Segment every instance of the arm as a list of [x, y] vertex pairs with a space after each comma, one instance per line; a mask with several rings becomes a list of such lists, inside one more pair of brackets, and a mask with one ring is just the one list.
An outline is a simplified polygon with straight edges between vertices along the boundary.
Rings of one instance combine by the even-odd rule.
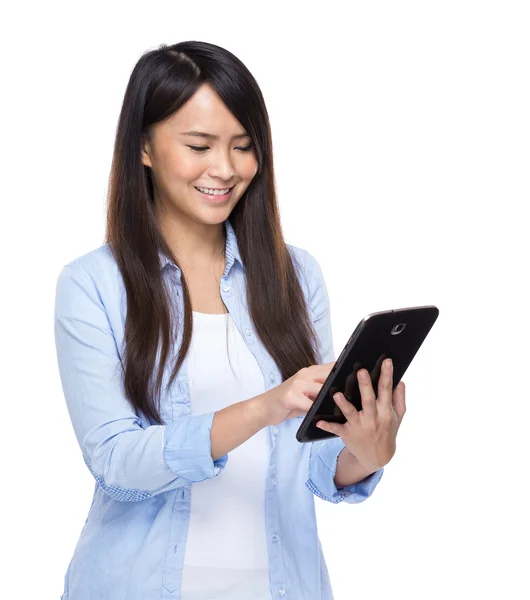
[[264, 418], [261, 399], [261, 395], [250, 399], [232, 404], [214, 413], [213, 423], [211, 430], [211, 438], [212, 456], [215, 461], [246, 441], [267, 425], [266, 419]]
[[334, 483], [337, 488], [343, 488], [359, 482], [373, 473], [373, 471], [367, 471], [349, 451], [344, 452], [344, 447], [338, 455], [335, 478], [334, 479]]
[[[362, 469], [354, 457], [349, 458], [348, 454], [341, 451], [346, 447], [340, 437], [333, 438], [311, 442], [311, 447], [309, 463], [309, 478], [306, 485], [313, 493], [322, 499], [334, 503], [338, 503], [344, 500], [349, 503], [358, 503], [369, 497], [382, 476], [383, 468], [371, 474]], [[304, 250], [306, 256], [305, 271], [310, 292], [309, 299], [310, 312], [316, 331], [319, 343], [319, 365], [335, 360], [332, 335], [329, 297], [321, 268], [313, 256]]]
[[[255, 399], [237, 403], [216, 413], [182, 417], [166, 425], [145, 425], [123, 393], [121, 365], [116, 343], [103, 301], [91, 276], [80, 265], [70, 265], [63, 268], [57, 280], [54, 328], [58, 366], [67, 407], [85, 463], [102, 489], [117, 501], [140, 501], [175, 488], [217, 476], [226, 465], [229, 451], [243, 442], [264, 426]], [[239, 422], [240, 427], [233, 427], [235, 421]]]

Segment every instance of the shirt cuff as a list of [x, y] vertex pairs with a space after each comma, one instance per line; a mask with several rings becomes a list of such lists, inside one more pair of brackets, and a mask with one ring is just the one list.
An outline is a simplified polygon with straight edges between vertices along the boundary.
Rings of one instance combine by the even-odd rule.
[[309, 478], [305, 485], [317, 496], [326, 501], [337, 503], [344, 501], [348, 503], [359, 503], [365, 500], [370, 496], [382, 477], [384, 469], [382, 468], [358, 482], [337, 490], [334, 480], [336, 473], [338, 455], [346, 447], [340, 436], [322, 441], [312, 442], [309, 460]]
[[217, 476], [224, 468], [228, 460], [228, 454], [213, 460], [211, 454], [211, 441], [210, 434], [215, 412], [210, 412], [200, 415], [181, 417], [167, 425], [164, 434], [164, 446], [163, 451], [164, 459], [169, 468], [177, 475], [190, 483], [198, 482]]

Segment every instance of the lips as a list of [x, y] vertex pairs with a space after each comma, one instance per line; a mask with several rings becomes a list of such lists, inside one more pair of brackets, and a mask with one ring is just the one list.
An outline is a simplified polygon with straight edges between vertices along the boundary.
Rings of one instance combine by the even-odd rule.
[[[221, 195], [215, 194], [209, 194], [201, 191], [195, 186], [194, 186], [198, 193], [204, 198], [212, 202], [222, 202], [228, 200], [231, 196], [234, 186], [227, 189], [230, 190], [226, 193]], [[213, 189], [212, 187], [207, 189]]]

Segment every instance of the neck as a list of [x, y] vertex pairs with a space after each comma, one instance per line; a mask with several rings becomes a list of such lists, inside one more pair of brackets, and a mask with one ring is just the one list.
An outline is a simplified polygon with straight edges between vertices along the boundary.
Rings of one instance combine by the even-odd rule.
[[211, 225], [194, 223], [185, 223], [176, 219], [164, 219], [161, 223], [161, 230], [164, 238], [178, 261], [183, 267], [194, 268], [208, 267], [224, 261], [226, 240], [224, 223]]

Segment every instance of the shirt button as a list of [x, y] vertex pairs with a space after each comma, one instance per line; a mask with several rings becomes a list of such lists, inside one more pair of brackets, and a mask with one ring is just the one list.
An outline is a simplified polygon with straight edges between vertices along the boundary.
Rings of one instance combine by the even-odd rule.
[[271, 382], [274, 381], [275, 377], [274, 378], [274, 373], [271, 372], [269, 375], [269, 378]]
[[274, 478], [271, 483], [273, 487], [274, 486], [276, 485], [276, 481]]
[[273, 426], [273, 433], [276, 435], [278, 432], [278, 428], [277, 426]]
[[252, 330], [248, 328], [245, 331], [245, 335], [247, 336], [251, 336], [252, 334]]
[[285, 593], [285, 589], [283, 586], [279, 588], [277, 592], [279, 596], [283, 596]]
[[222, 289], [223, 291], [228, 292], [230, 289], [230, 285], [226, 284], [223, 284]]
[[277, 542], [279, 540], [279, 536], [277, 534], [273, 534], [272, 539], [273, 542]]

